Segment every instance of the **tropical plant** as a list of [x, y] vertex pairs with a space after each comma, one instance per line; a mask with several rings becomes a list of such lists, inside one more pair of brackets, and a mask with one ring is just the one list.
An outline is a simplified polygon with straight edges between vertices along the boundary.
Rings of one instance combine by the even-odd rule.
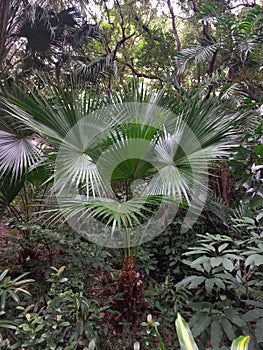
[[16, 302], [20, 302], [19, 295], [20, 293], [30, 295], [30, 293], [26, 290], [25, 286], [26, 284], [34, 282], [34, 280], [32, 279], [22, 279], [29, 273], [25, 273], [13, 279], [12, 280], [10, 276], [7, 276], [8, 272], [8, 270], [6, 270], [1, 273], [0, 278], [0, 282], [1, 282], [0, 286], [1, 304], [1, 312], [5, 313], [4, 312], [5, 307], [7, 299], [11, 298], [12, 299]]
[[[91, 338], [96, 338], [96, 325], [93, 319], [109, 307], [98, 307], [95, 301], [86, 299], [81, 290], [77, 291], [76, 287], [71, 286], [70, 282], [67, 277], [63, 276], [65, 266], [58, 268], [52, 267], [53, 272], [47, 280], [49, 283], [49, 289], [45, 297], [45, 302], [39, 298], [36, 302], [33, 295], [29, 305], [18, 298], [18, 293], [30, 293], [22, 287], [33, 280], [23, 280], [25, 273], [13, 280], [9, 277], [4, 277], [4, 273], [0, 276], [3, 282], [0, 287], [1, 301], [6, 302], [5, 306], [8, 311], [8, 320], [0, 320], [0, 327], [5, 328], [2, 334], [0, 333], [1, 339], [0, 348], [20, 349], [22, 347], [39, 350], [45, 348], [52, 348], [58, 350], [65, 348], [69, 350], [76, 349], [79, 345], [88, 346]], [[17, 305], [14, 312], [13, 306], [5, 295], [1, 292], [6, 292], [13, 298]]]
[[[53, 222], [59, 220], [62, 214], [74, 228], [84, 235], [89, 232], [88, 238], [100, 244], [115, 246], [123, 246], [125, 251], [124, 273], [120, 275], [120, 281], [128, 280], [131, 285], [128, 289], [132, 294], [133, 285], [141, 286], [140, 275], [135, 273], [134, 268], [131, 247], [150, 239], [169, 223], [169, 216], [175, 204], [184, 203], [184, 207], [189, 207], [191, 215], [184, 220], [185, 226], [190, 225], [193, 211], [197, 210], [208, 188], [203, 179], [208, 173], [209, 161], [227, 155], [229, 149], [234, 145], [233, 132], [239, 116], [235, 113], [226, 113], [222, 105], [215, 100], [208, 101], [186, 100], [177, 105], [169, 103], [162, 95], [138, 88], [133, 87], [125, 94], [112, 99], [99, 110], [100, 103], [92, 100], [82, 91], [64, 91], [54, 86], [52, 99], [35, 92], [21, 99], [11, 98], [3, 101], [3, 120], [8, 117], [22, 125], [25, 130], [31, 130], [40, 135], [39, 145], [45, 143], [46, 147], [33, 146], [28, 137], [28, 132], [21, 135], [19, 144], [10, 129], [5, 133], [9, 149], [24, 142], [28, 145], [28, 153], [12, 152], [12, 157], [8, 157], [4, 148], [0, 155], [3, 175], [13, 172], [15, 178], [20, 178], [30, 163], [31, 168], [45, 163], [51, 169], [56, 169], [50, 180], [55, 181], [55, 188], [60, 208], [49, 209]], [[163, 203], [169, 209], [162, 211], [162, 219], [151, 224], [150, 214]], [[103, 223], [106, 233], [97, 230], [93, 220], [90, 224], [91, 217]], [[134, 181], [143, 180], [143, 190], [139, 188], [139, 196], [134, 190]], [[127, 293], [127, 288], [120, 287], [121, 292]], [[53, 87], [49, 84], [49, 95]], [[53, 156], [57, 156], [57, 163]]]
[[[202, 21], [203, 27], [203, 33], [197, 37], [198, 44], [192, 47], [184, 49], [177, 53], [179, 64], [179, 72], [183, 73], [188, 62], [193, 60], [196, 66], [203, 63], [208, 63], [207, 73], [210, 77], [215, 73], [220, 71], [224, 78], [224, 85], [237, 80], [239, 71], [247, 67], [257, 64], [257, 53], [262, 41], [262, 34], [260, 29], [262, 25], [262, 14], [260, 6], [255, 4], [248, 9], [241, 12], [238, 16], [234, 16], [231, 12], [226, 12], [220, 13], [212, 4], [203, 3], [199, 8], [197, 14], [197, 19]], [[244, 84], [243, 89], [247, 90]]]
[[[190, 329], [185, 321], [178, 312], [175, 324], [177, 333], [180, 345], [181, 350], [198, 350], [198, 348]], [[152, 315], [148, 315], [147, 322], [143, 322], [142, 325], [148, 327], [149, 330], [153, 329], [154, 333], [157, 338], [160, 345], [160, 350], [165, 350], [167, 349], [160, 334], [158, 330], [159, 322], [152, 320]], [[231, 346], [231, 350], [248, 350], [249, 336], [241, 336], [233, 341]], [[139, 350], [140, 346], [137, 341], [134, 345], [134, 350]]]
[[[51, 74], [59, 80], [62, 72], [69, 75], [74, 74], [78, 80], [80, 76], [86, 80], [86, 86], [92, 86], [105, 80], [105, 74], [113, 74], [116, 70], [115, 64], [109, 55], [102, 55], [97, 53], [97, 49], [91, 47], [95, 41], [98, 46], [100, 41], [101, 43], [99, 25], [85, 21], [76, 7], [72, 6], [65, 8], [62, 10], [52, 9], [56, 4], [51, 5], [46, 2], [38, 3], [34, 2], [30, 3], [26, 2], [22, 4], [15, 0], [0, 1], [3, 8], [1, 13], [2, 21], [0, 56], [0, 76], [4, 79], [3, 90], [8, 89], [13, 86], [15, 81], [19, 83], [22, 79], [30, 81], [39, 79], [36, 73], [41, 74], [46, 73]], [[85, 50], [89, 45], [89, 51]]]
[[[192, 299], [189, 305], [195, 312], [191, 320], [191, 325], [194, 336], [198, 336], [202, 335], [202, 342], [206, 342], [209, 338], [213, 347], [219, 347], [225, 335], [232, 342], [238, 329], [244, 327], [245, 324], [242, 319], [242, 315], [236, 307], [235, 300], [231, 295], [238, 289], [238, 284], [235, 280], [234, 274], [236, 274], [237, 266], [243, 259], [238, 248], [229, 236], [207, 234], [205, 235], [197, 235], [200, 237], [197, 246], [188, 248], [188, 251], [182, 256], [192, 257], [196, 257], [192, 260], [188, 259], [183, 259], [184, 263], [192, 268], [196, 272], [188, 275], [176, 285], [178, 289], [187, 289], [192, 290], [194, 295], [199, 295], [199, 299]], [[201, 298], [205, 290], [206, 298]]]
[[194, 336], [200, 336], [203, 343], [210, 339], [212, 345], [218, 348], [225, 335], [232, 340], [241, 329], [245, 329], [247, 334], [251, 335], [251, 342], [256, 349], [261, 349], [261, 335], [260, 330], [262, 322], [261, 314], [262, 286], [261, 280], [262, 276], [262, 214], [245, 209], [245, 203], [234, 210], [230, 221], [232, 228], [232, 237], [215, 234], [197, 235], [201, 238], [195, 247], [190, 247], [187, 252], [182, 255], [188, 257], [182, 262], [196, 272], [186, 271], [186, 277], [177, 284], [177, 292], [181, 290], [190, 293], [189, 302], [184, 303], [194, 311], [190, 324]]
[[32, 279], [23, 279], [29, 273], [25, 273], [13, 279], [8, 275], [8, 270], [6, 269], [1, 273], [0, 278], [0, 299], [1, 303], [0, 308], [0, 345], [4, 340], [3, 335], [1, 331], [1, 327], [2, 329], [17, 330], [17, 322], [9, 319], [2, 319], [3, 314], [6, 316], [7, 307], [6, 306], [10, 299], [14, 301], [17, 305], [20, 301], [19, 295], [31, 295], [27, 289], [27, 284], [35, 281]]

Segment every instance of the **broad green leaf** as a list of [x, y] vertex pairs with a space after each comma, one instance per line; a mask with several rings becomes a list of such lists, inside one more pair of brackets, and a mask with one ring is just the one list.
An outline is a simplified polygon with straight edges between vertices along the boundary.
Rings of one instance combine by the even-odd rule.
[[194, 265], [198, 265], [203, 263], [209, 260], [209, 258], [205, 256], [202, 256], [194, 260], [191, 264], [192, 266]]
[[256, 217], [256, 220], [259, 222], [263, 217], [263, 212], [259, 213]]
[[230, 308], [226, 309], [225, 310], [225, 314], [228, 319], [234, 324], [240, 326], [238, 327], [242, 327], [244, 326], [244, 322], [241, 316], [236, 309]]
[[198, 350], [198, 348], [195, 342], [189, 327], [185, 321], [178, 312], [177, 317], [176, 322], [175, 322], [177, 334], [179, 339], [181, 350]]
[[225, 290], [225, 285], [223, 281], [219, 278], [215, 278], [215, 284], [221, 289]]
[[209, 252], [210, 250], [210, 252], [213, 251], [211, 252], [216, 252], [216, 250], [214, 246], [210, 244], [202, 243], [202, 246], [207, 248]]
[[218, 252], [221, 253], [224, 249], [228, 247], [229, 244], [227, 243], [223, 243], [225, 244], [220, 245], [218, 249]]
[[[255, 333], [257, 340], [258, 344], [259, 343], [263, 342], [263, 318], [262, 318], [258, 319], [258, 320], [256, 324]], [[263, 315], [262, 313], [261, 317]]]
[[201, 276], [196, 276], [191, 282], [189, 286], [189, 289], [193, 289], [195, 288], [205, 281], [205, 277]]
[[[189, 248], [189, 251], [185, 253], [183, 253], [184, 256], [188, 256], [200, 254], [205, 254], [209, 251], [205, 248], [199, 247], [197, 248]], [[191, 251], [192, 250], [194, 251]]]
[[234, 266], [231, 260], [227, 258], [223, 257], [222, 258], [221, 257], [223, 266], [226, 270], [231, 272], [234, 268]]
[[263, 314], [263, 309], [259, 308], [254, 308], [256, 309], [250, 310], [244, 315], [244, 320], [247, 322], [255, 321], [261, 318]]
[[222, 326], [225, 334], [227, 335], [228, 339], [232, 341], [235, 337], [235, 333], [233, 327], [233, 326], [230, 321], [226, 318], [222, 318], [221, 321]]
[[206, 279], [205, 283], [205, 287], [208, 294], [210, 294], [212, 291], [213, 287], [215, 283], [215, 279], [213, 278], [209, 278], [211, 279]]
[[179, 288], [188, 284], [189, 284], [189, 288], [194, 288], [201, 284], [205, 279], [205, 277], [201, 276], [190, 276], [183, 279], [183, 280], [176, 284], [176, 287]]
[[214, 320], [211, 324], [210, 333], [210, 337], [212, 346], [215, 348], [219, 348], [220, 346], [221, 341], [223, 336], [223, 331], [221, 323], [216, 320]]
[[220, 265], [221, 265], [222, 261], [220, 257], [214, 257], [210, 259], [210, 263], [212, 267], [216, 267]]
[[254, 255], [250, 255], [246, 260], [245, 263], [247, 266], [253, 263], [257, 266], [263, 265], [263, 255], [257, 254], [252, 254]]
[[196, 320], [193, 324], [193, 320], [191, 320], [191, 326], [192, 332], [194, 337], [198, 336], [208, 328], [211, 322], [211, 317], [205, 312], [200, 311], [200, 312], [196, 314]]

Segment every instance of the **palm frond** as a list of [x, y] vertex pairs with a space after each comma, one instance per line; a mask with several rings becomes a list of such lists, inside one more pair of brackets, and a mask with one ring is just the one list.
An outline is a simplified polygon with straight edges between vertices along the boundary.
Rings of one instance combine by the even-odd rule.
[[12, 123], [12, 119], [8, 120], [7, 116], [3, 116], [0, 122], [0, 167], [1, 177], [11, 173], [13, 179], [17, 179], [21, 177], [24, 172], [31, 170], [35, 167], [39, 165], [43, 160], [43, 153], [34, 143], [31, 136], [34, 132], [22, 124], [16, 121]]
[[81, 76], [83, 80], [84, 79], [88, 79], [90, 81], [96, 81], [97, 79], [101, 79], [103, 73], [111, 73], [116, 74], [117, 67], [116, 66], [115, 62], [108, 56], [103, 56], [95, 59], [89, 62], [85, 62], [82, 60], [78, 60], [74, 62], [73, 63], [73, 67], [74, 71], [73, 72], [77, 77]]
[[[235, 146], [238, 135], [236, 128], [240, 124], [242, 119], [246, 115], [241, 113], [230, 110], [228, 104], [214, 99], [200, 101], [198, 97], [193, 97], [186, 103], [184, 108], [182, 111], [182, 117], [188, 128], [188, 132], [192, 132], [195, 136], [204, 152], [206, 152], [208, 159], [212, 160], [219, 156], [224, 156], [226, 148], [230, 149], [232, 145]], [[187, 133], [183, 139], [187, 141]], [[215, 151], [218, 146], [218, 149]]]
[[55, 28], [51, 20], [50, 12], [37, 4], [31, 5], [29, 4], [24, 8], [24, 12], [22, 18], [23, 19], [16, 28], [16, 32], [12, 34], [15, 37], [25, 37], [27, 40], [27, 47], [33, 51], [44, 52], [49, 49], [51, 44], [55, 37]]
[[99, 25], [95, 24], [85, 23], [80, 27], [78, 28], [67, 36], [67, 42], [68, 42], [74, 47], [81, 47], [89, 41], [93, 39], [99, 39], [100, 35]]
[[221, 90], [219, 96], [222, 100], [234, 99], [239, 102], [245, 97], [245, 94], [242, 92], [240, 84], [236, 83], [232, 83], [225, 85]]
[[[215, 99], [200, 101], [199, 97], [181, 98], [180, 107], [170, 104], [176, 113], [169, 109], [167, 99], [163, 99], [163, 92], [150, 94], [149, 90], [136, 86], [130, 86], [125, 93], [114, 96], [109, 100], [94, 104], [83, 92], [70, 88], [66, 91], [54, 90], [50, 84], [50, 94], [42, 95], [35, 92], [23, 99], [13, 98], [3, 102], [5, 113], [28, 129], [37, 131], [50, 148], [50, 153], [45, 150], [46, 160], [55, 170], [51, 179], [55, 181], [52, 194], [57, 196], [58, 203], [68, 220], [73, 220], [73, 226], [78, 219], [95, 217], [103, 224], [96, 232], [103, 232], [105, 224], [130, 228], [135, 220], [143, 221], [143, 215], [149, 214], [148, 206], [155, 204], [146, 202], [154, 198], [166, 196], [177, 205], [181, 202], [187, 203], [191, 215], [203, 207], [208, 189], [207, 180], [210, 161], [228, 156], [230, 149], [236, 142], [236, 127], [242, 115], [230, 111], [222, 102]], [[130, 189], [134, 180], [142, 179], [145, 183], [140, 193], [133, 198]], [[128, 204], [123, 204], [114, 199], [117, 194], [119, 182], [126, 187], [121, 197], [122, 201], [126, 199]], [[77, 225], [80, 231], [91, 228], [84, 221], [85, 226]], [[155, 232], [156, 220], [152, 224], [150, 232]], [[166, 213], [160, 222], [166, 222]], [[147, 234], [146, 230], [142, 230], [142, 236]], [[143, 206], [141, 199], [148, 204]]]
[[79, 26], [77, 19], [80, 15], [74, 6], [69, 7], [57, 13], [53, 11], [48, 10], [44, 3], [42, 6], [39, 4], [28, 4], [24, 9], [22, 19], [13, 34], [14, 37], [25, 37], [27, 40], [27, 48], [35, 52], [47, 53], [51, 46], [57, 46], [70, 45], [74, 48], [80, 48], [90, 40], [99, 38], [99, 28], [97, 24], [93, 24], [85, 23]]
[[100, 244], [112, 244], [112, 237], [116, 238], [117, 243], [119, 238], [122, 241], [128, 230], [133, 237], [133, 241], [132, 245], [136, 245], [142, 236], [136, 237], [138, 229], [143, 235], [144, 221], [148, 219], [154, 211], [154, 207], [158, 207], [162, 202], [172, 204], [171, 199], [160, 196], [150, 196], [137, 198], [133, 198], [127, 201], [121, 202], [111, 198], [88, 198], [84, 195], [79, 195], [74, 198], [61, 198], [58, 208], [54, 202], [55, 208], [47, 210], [45, 214], [49, 215], [49, 222], [53, 223], [61, 221], [61, 217], [69, 223], [75, 231], [85, 236], [92, 237]]
[[16, 94], [10, 95], [3, 101], [4, 110], [6, 114], [23, 123], [35, 131], [52, 138], [55, 137], [63, 139], [67, 134], [78, 122], [80, 120], [91, 112], [99, 108], [102, 104], [100, 100], [95, 100], [80, 90], [74, 88], [74, 80], [63, 82], [70, 86], [65, 89], [62, 85], [57, 85], [47, 78], [42, 80], [43, 86], [47, 86], [40, 92], [36, 89], [30, 89], [30, 94], [20, 89]]
[[187, 64], [190, 60], [194, 60], [194, 63], [197, 64], [207, 62], [211, 59], [215, 52], [219, 50], [222, 44], [218, 43], [214, 43], [206, 46], [197, 46], [190, 48], [184, 49], [181, 51], [177, 53], [177, 56], [179, 64], [178, 70], [178, 74], [182, 74], [185, 70]]

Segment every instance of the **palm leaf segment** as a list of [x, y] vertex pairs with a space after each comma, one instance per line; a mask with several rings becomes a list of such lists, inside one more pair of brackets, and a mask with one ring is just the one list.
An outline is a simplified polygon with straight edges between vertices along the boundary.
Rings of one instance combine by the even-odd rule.
[[[81, 222], [80, 218], [97, 217], [100, 221], [94, 223], [94, 236], [98, 236], [98, 232], [102, 233], [101, 243], [108, 245], [115, 227], [119, 228], [121, 238], [121, 227], [132, 231], [134, 226], [134, 244], [138, 243], [138, 222], [140, 222], [140, 237], [156, 227], [156, 235], [160, 232], [157, 221], [164, 227], [171, 218], [170, 213], [174, 215], [180, 202], [186, 202], [188, 206], [199, 209], [206, 200], [208, 161], [226, 156], [230, 147], [234, 142], [231, 138], [234, 122], [237, 116], [233, 114], [225, 114], [223, 106], [218, 106], [215, 101], [198, 102], [196, 98], [182, 104], [176, 114], [160, 106], [162, 99], [160, 95], [151, 100], [144, 94], [136, 95], [141, 97], [135, 102], [120, 103], [120, 99], [100, 109], [82, 95], [70, 99], [62, 98], [52, 99], [52, 104], [43, 97], [36, 97], [29, 103], [20, 103], [15, 99], [16, 105], [5, 101], [5, 113], [40, 135], [43, 135], [52, 152], [44, 150], [47, 162], [54, 167], [54, 155], [56, 155], [55, 173], [50, 180], [54, 180], [53, 194], [57, 196], [61, 211], [72, 225], [79, 227], [81, 232], [89, 232], [90, 227], [85, 220]], [[152, 220], [148, 220], [154, 207], [158, 209]], [[30, 159], [31, 153], [21, 154], [21, 159]], [[19, 168], [19, 159], [10, 168]], [[0, 163], [0, 172], [6, 171], [4, 164]], [[4, 157], [5, 152], [0, 149], [0, 157]], [[173, 210], [167, 203], [175, 203]], [[194, 212], [190, 212], [190, 223]], [[39, 148], [33, 156], [39, 155]], [[54, 219], [59, 216], [55, 212]]]
[[40, 149], [34, 144], [32, 135], [34, 131], [22, 123], [7, 116], [3, 115], [0, 119], [0, 165], [1, 173], [0, 177], [10, 175], [10, 173], [14, 181], [21, 177], [24, 172], [32, 170], [40, 164], [43, 160], [43, 155]]

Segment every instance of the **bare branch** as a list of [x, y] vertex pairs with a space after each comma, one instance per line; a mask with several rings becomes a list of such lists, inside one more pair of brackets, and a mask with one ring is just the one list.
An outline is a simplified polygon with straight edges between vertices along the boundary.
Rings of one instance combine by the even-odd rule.
[[177, 46], [177, 50], [178, 52], [181, 51], [181, 44], [177, 29], [175, 21], [175, 17], [173, 8], [170, 0], [167, 0], [167, 4], [171, 15], [172, 23], [172, 27], [174, 36]]
[[112, 54], [112, 59], [114, 60], [116, 57], [118, 49], [128, 40], [135, 35], [135, 32], [130, 35], [126, 37], [126, 36], [119, 41], [116, 45], [114, 50]]
[[256, 6], [256, 0], [253, 0], [250, 4], [249, 0], [245, 0], [241, 3], [236, 5], [229, 8], [230, 10], [240, 7], [252, 7]]
[[152, 74], [143, 73], [136, 70], [131, 64], [127, 63], [123, 63], [123, 65], [129, 67], [134, 75], [138, 77], [141, 77], [150, 79], [154, 79], [158, 80], [162, 82], [164, 82], [164, 80], [160, 77], [156, 75]]

